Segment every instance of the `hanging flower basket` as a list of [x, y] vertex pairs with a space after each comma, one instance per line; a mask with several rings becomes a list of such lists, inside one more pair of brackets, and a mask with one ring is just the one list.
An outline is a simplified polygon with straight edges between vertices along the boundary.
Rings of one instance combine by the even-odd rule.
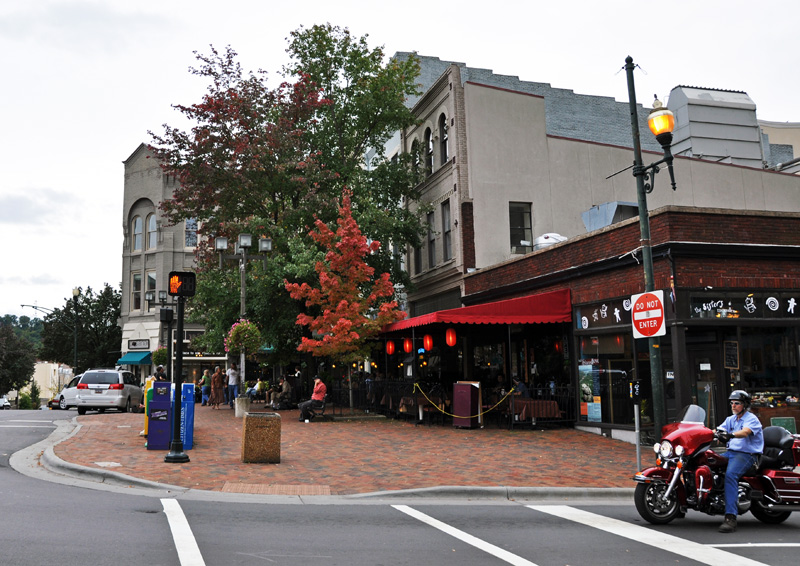
[[262, 344], [262, 340], [260, 332], [256, 324], [246, 319], [240, 319], [233, 324], [225, 340], [225, 350], [227, 353], [238, 354], [244, 351], [247, 355], [253, 355], [257, 353]]

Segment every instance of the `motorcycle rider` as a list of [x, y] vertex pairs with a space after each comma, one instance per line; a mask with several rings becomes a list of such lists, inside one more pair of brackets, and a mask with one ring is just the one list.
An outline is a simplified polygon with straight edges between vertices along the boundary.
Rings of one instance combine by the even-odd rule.
[[734, 390], [729, 397], [732, 414], [718, 427], [716, 435], [720, 440], [727, 443], [728, 449], [726, 453], [728, 461], [725, 477], [725, 520], [719, 528], [720, 533], [730, 533], [735, 531], [737, 527], [738, 497], [738, 481], [751, 466], [757, 464], [759, 455], [763, 452], [764, 444], [762, 426], [758, 418], [748, 410], [751, 402], [751, 396], [744, 390]]

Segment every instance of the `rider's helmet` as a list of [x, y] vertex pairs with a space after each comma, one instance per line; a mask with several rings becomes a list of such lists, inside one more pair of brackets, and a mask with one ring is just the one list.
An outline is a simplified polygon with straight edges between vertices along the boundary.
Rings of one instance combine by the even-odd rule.
[[741, 401], [743, 404], [745, 409], [748, 409], [751, 403], [751, 397], [746, 391], [742, 390], [735, 390], [731, 392], [729, 397], [729, 401], [734, 400]]

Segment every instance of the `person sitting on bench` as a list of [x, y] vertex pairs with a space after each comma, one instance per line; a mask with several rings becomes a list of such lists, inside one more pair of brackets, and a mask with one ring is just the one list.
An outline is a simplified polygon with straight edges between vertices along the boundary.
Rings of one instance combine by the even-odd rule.
[[327, 392], [327, 388], [318, 375], [314, 375], [314, 389], [310, 400], [299, 404], [300, 414], [299, 421], [304, 421], [310, 418], [310, 408], [321, 408]]
[[279, 383], [280, 390], [273, 388], [270, 393], [270, 400], [272, 409], [275, 410], [280, 409], [283, 404], [283, 408], [287, 408], [291, 401], [291, 394], [292, 390], [289, 382], [285, 376], [281, 376]]

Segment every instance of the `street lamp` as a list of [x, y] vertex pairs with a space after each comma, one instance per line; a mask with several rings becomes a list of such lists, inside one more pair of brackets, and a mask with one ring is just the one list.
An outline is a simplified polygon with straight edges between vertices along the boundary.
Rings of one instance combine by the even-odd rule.
[[[673, 168], [673, 158], [670, 148], [674, 126], [674, 115], [656, 99], [648, 119], [648, 124], [664, 151], [664, 158], [647, 166], [643, 166], [639, 128], [639, 124], [633, 74], [634, 66], [632, 57], [628, 56], [626, 60], [626, 69], [633, 140], [634, 158], [633, 174], [636, 179], [640, 230], [645, 282], [645, 292], [654, 291], [654, 271], [651, 246], [649, 216], [646, 197], [653, 189], [655, 174], [659, 172], [659, 165], [666, 164], [670, 175], [672, 189], [676, 190]], [[659, 338], [651, 336], [648, 340], [651, 375], [654, 426], [657, 437], [666, 423], [662, 369]]]
[[[235, 254], [231, 255], [225, 255], [228, 245], [228, 238], [223, 236], [215, 237], [214, 244], [215, 251], [219, 253], [219, 264], [221, 270], [222, 268], [224, 259], [239, 259], [240, 281], [240, 318], [244, 318], [246, 314], [246, 278], [247, 252], [252, 246], [252, 235], [248, 233], [240, 233], [237, 239]], [[240, 382], [242, 385], [239, 392], [239, 397], [246, 397], [244, 384], [246, 384], [245, 371], [245, 351], [240, 352]], [[258, 251], [262, 253], [272, 252], [272, 242], [271, 238], [261, 237], [258, 242]], [[266, 258], [264, 261], [266, 267]]]
[[167, 324], [167, 378], [172, 382], [172, 326], [174, 315], [172, 308], [166, 306], [166, 303], [168, 294], [166, 290], [159, 290], [159, 300], [161, 305], [160, 316], [160, 321]]
[[80, 288], [74, 287], [72, 291], [73, 305], [74, 313], [73, 339], [73, 351], [74, 367], [73, 372], [76, 373], [77, 371], [77, 346], [78, 324], [78, 298], [80, 294]]

